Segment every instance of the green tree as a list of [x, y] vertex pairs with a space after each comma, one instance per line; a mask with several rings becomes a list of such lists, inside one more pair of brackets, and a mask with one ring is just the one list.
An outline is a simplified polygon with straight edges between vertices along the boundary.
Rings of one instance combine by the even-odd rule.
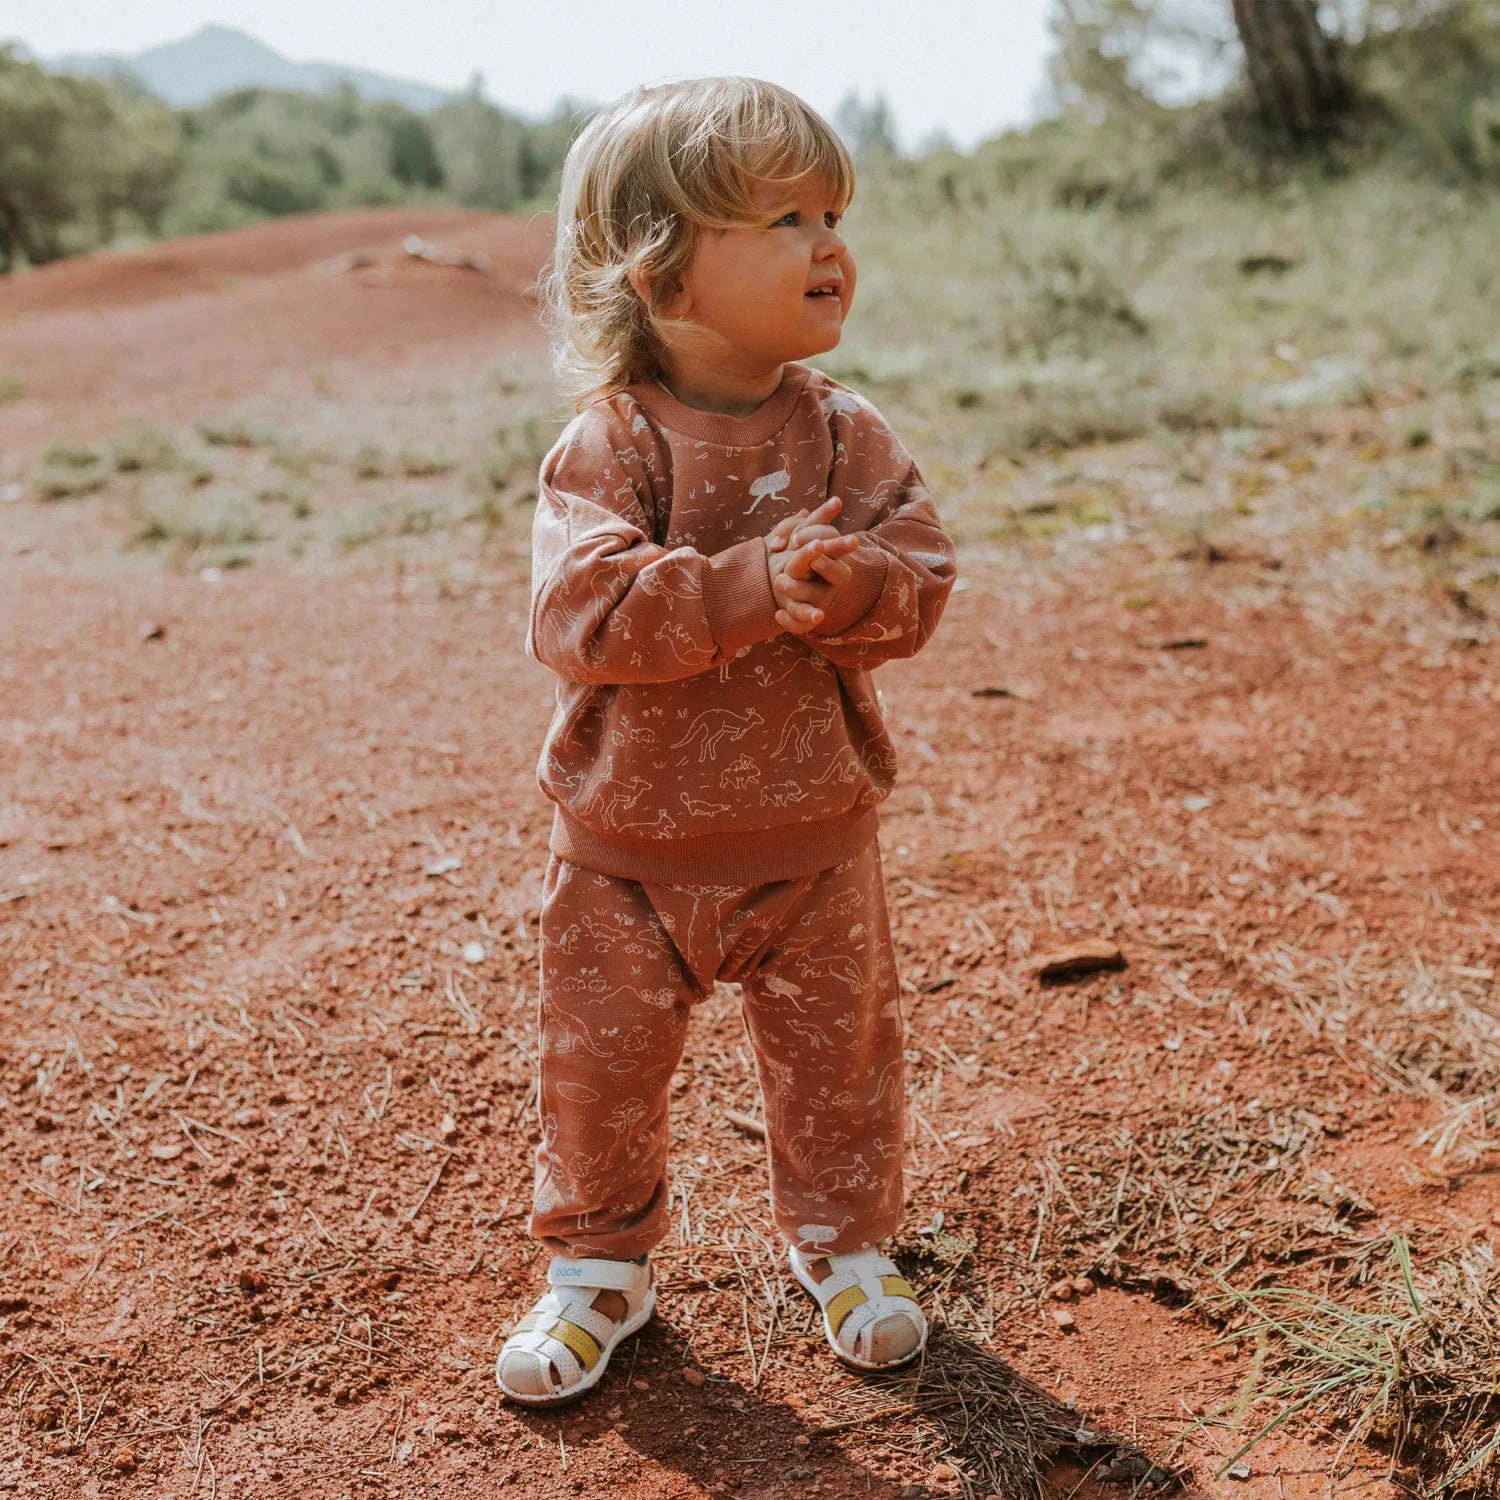
[[850, 91], [835, 109], [832, 124], [856, 156], [893, 155], [897, 152], [895, 119], [888, 101], [883, 93], [875, 93], [867, 105], [856, 91]]
[[133, 214], [150, 230], [158, 222], [180, 167], [180, 137], [170, 112], [136, 91], [95, 80], [50, 75], [9, 48], [0, 46], [0, 269], [11, 270], [20, 259], [36, 265], [110, 240], [122, 214]]
[[479, 97], [475, 84], [463, 96], [439, 107], [429, 118], [429, 132], [442, 182], [454, 200], [471, 207], [500, 210], [512, 207], [524, 196], [522, 150], [525, 127]]
[[1054, 0], [1048, 23], [1055, 45], [1048, 72], [1054, 104], [1063, 111], [1076, 111], [1097, 123], [1108, 117], [1157, 122], [1166, 107], [1220, 91], [1232, 78], [1241, 60], [1227, 0]]
[[1410, 147], [1454, 177], [1469, 175], [1500, 179], [1500, 0], [1369, 0], [1361, 35], [1350, 48], [1350, 60], [1360, 93], [1394, 122]]
[[1264, 124], [1271, 133], [1300, 144], [1326, 138], [1352, 105], [1353, 98], [1342, 37], [1323, 28], [1316, 0], [1279, 0], [1273, 5], [1260, 0], [1231, 0], [1233, 17], [1244, 51], [1249, 81]]
[[561, 170], [568, 149], [594, 112], [594, 106], [564, 96], [548, 119], [523, 129], [521, 159], [523, 201], [541, 200], [551, 204], [555, 198], [560, 182]]
[[399, 182], [411, 187], [432, 188], [440, 186], [444, 179], [431, 130], [427, 122], [419, 115], [398, 105], [386, 105], [381, 108], [379, 117], [388, 139], [388, 164], [391, 175]]
[[266, 217], [333, 207], [346, 179], [345, 102], [336, 96], [315, 97], [276, 90], [252, 88], [232, 92], [186, 114], [188, 149], [182, 187], [167, 221], [172, 232], [190, 232], [229, 227]]
[[430, 195], [445, 182], [428, 120], [399, 104], [382, 100], [363, 107], [348, 132], [327, 142], [339, 158], [341, 184], [330, 200], [331, 204], [392, 204]]
[[121, 216], [134, 217], [150, 235], [160, 235], [164, 215], [172, 199], [184, 162], [182, 130], [175, 113], [128, 79], [112, 90], [116, 122], [107, 139], [107, 155], [100, 165], [99, 236], [103, 244], [113, 239]]

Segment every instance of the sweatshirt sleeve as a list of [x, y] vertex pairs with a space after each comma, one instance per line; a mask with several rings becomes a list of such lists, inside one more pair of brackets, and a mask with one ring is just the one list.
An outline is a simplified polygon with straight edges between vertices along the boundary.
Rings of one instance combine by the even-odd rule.
[[780, 634], [764, 538], [751, 538], [709, 557], [688, 546], [668, 549], [653, 542], [647, 509], [651, 492], [646, 468], [616, 416], [602, 403], [575, 417], [542, 464], [532, 538], [532, 587], [526, 652], [565, 680], [580, 683], [614, 684], [668, 681], [693, 676], [728, 661], [747, 646]]
[[819, 628], [798, 638], [839, 666], [868, 670], [887, 660], [915, 656], [935, 630], [957, 578], [956, 549], [939, 518], [917, 465], [903, 454], [906, 466], [898, 479], [881, 484], [877, 492], [882, 498], [878, 518], [858, 533], [861, 545], [845, 559], [854, 571], [850, 583], [838, 590]]

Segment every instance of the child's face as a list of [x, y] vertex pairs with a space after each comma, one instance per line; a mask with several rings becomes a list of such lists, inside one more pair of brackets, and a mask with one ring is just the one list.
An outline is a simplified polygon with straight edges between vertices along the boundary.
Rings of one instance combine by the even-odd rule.
[[[810, 178], [793, 186], [764, 185], [755, 196], [766, 212], [757, 224], [703, 231], [676, 297], [663, 309], [668, 317], [705, 328], [725, 340], [730, 348], [693, 350], [703, 358], [731, 359], [743, 369], [766, 368], [836, 348], [855, 288], [855, 263], [836, 226], [840, 218], [829, 185]], [[693, 329], [682, 329], [683, 345], [692, 347]]]

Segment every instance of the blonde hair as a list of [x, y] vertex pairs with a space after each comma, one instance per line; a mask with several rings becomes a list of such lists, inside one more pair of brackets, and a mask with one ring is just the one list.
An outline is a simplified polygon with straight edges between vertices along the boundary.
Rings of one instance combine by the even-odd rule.
[[[797, 183], [814, 176], [828, 182], [841, 214], [854, 193], [855, 173], [850, 153], [830, 125], [795, 94], [775, 84], [747, 77], [711, 77], [637, 88], [592, 118], [567, 153], [562, 175], [554, 255], [537, 283], [560, 391], [578, 412], [591, 401], [661, 373], [667, 323], [659, 313], [688, 265], [702, 230], [757, 223], [764, 213], [753, 192], [768, 183]], [[629, 273], [637, 272], [649, 288], [649, 300], [637, 294]]]

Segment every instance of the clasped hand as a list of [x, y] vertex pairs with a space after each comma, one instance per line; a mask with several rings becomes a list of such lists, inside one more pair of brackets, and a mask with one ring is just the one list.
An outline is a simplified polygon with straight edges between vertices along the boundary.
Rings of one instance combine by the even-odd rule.
[[838, 588], [849, 584], [854, 572], [844, 557], [858, 548], [859, 536], [841, 534], [829, 523], [842, 504], [835, 495], [809, 513], [805, 509], [778, 522], [766, 536], [771, 585], [778, 607], [775, 618], [789, 633], [806, 634], [822, 622]]

